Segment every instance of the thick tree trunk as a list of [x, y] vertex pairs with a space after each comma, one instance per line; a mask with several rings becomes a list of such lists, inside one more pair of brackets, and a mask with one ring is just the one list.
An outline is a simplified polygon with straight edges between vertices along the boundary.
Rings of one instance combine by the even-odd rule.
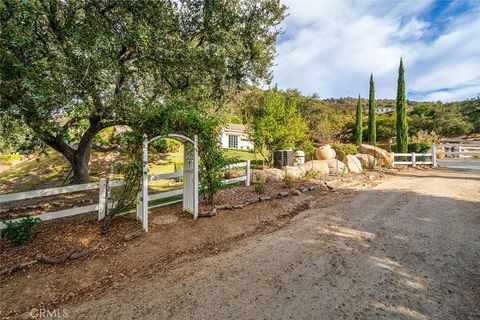
[[90, 180], [88, 169], [88, 165], [90, 160], [93, 138], [102, 128], [99, 121], [95, 121], [90, 118], [90, 126], [84, 134], [78, 144], [77, 150], [74, 150], [73, 158], [70, 162], [72, 166], [73, 172], [73, 184], [77, 184], [88, 183]]
[[90, 180], [88, 168], [90, 157], [91, 151], [82, 151], [77, 150], [74, 152], [73, 163], [71, 163], [73, 174], [72, 184], [79, 184], [88, 183]]
[[103, 127], [101, 126], [100, 121], [90, 119], [90, 127], [85, 132], [80, 140], [76, 149], [73, 148], [67, 144], [60, 138], [51, 136], [46, 142], [53, 148], [64, 156], [69, 162], [72, 168], [73, 174], [72, 184], [77, 184], [88, 183], [90, 180], [88, 168], [91, 154], [93, 138]]

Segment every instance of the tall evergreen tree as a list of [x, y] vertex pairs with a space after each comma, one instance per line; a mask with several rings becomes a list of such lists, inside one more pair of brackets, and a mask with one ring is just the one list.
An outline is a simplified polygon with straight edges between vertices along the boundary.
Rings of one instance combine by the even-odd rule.
[[369, 101], [369, 107], [368, 128], [368, 141], [370, 144], [375, 145], [376, 143], [376, 125], [375, 94], [373, 77], [372, 73], [370, 79]]
[[363, 135], [362, 128], [363, 108], [360, 96], [359, 94], [357, 105], [356, 114], [356, 119], [355, 138], [356, 144], [358, 145], [362, 144], [362, 133]]
[[402, 58], [400, 60], [398, 80], [397, 87], [396, 112], [396, 128], [397, 148], [397, 152], [402, 153], [406, 153], [408, 150], [408, 125], [406, 117], [406, 100], [405, 91], [404, 68]]

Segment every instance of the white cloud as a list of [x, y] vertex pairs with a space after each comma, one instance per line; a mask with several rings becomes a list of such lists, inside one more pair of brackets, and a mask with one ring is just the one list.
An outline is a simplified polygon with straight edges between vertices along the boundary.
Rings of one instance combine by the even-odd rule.
[[282, 88], [297, 88], [306, 94], [318, 93], [321, 97], [368, 96], [368, 76], [373, 72], [375, 80], [377, 98], [394, 98], [396, 94], [396, 81], [399, 58], [403, 56], [405, 64], [408, 98], [420, 100], [453, 100], [473, 97], [480, 92], [480, 40], [478, 34], [480, 27], [480, 15], [466, 14], [449, 19], [448, 27], [442, 26], [443, 32], [432, 41], [429, 37], [438, 27], [422, 19], [420, 14], [432, 3], [428, 1], [385, 2], [381, 1], [305, 1], [293, 0], [286, 3], [289, 8], [289, 15], [283, 24], [284, 34], [276, 46], [278, 55], [274, 69], [274, 81]]

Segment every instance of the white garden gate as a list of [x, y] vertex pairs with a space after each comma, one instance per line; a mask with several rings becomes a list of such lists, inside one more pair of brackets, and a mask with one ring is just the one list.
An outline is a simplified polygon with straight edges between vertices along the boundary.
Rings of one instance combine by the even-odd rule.
[[[184, 145], [183, 193], [183, 210], [193, 215], [194, 219], [197, 219], [198, 215], [198, 137], [195, 135], [193, 140], [183, 135], [177, 134], [169, 134], [167, 135], [155, 137], [149, 140], [145, 134], [144, 136], [143, 149], [143, 171], [141, 185], [141, 190], [138, 197], [137, 214], [137, 218], [142, 221], [143, 229], [148, 233], [148, 146], [151, 142], [162, 139], [169, 138], [177, 140], [183, 143]], [[188, 147], [185, 143], [191, 143], [193, 147]]]

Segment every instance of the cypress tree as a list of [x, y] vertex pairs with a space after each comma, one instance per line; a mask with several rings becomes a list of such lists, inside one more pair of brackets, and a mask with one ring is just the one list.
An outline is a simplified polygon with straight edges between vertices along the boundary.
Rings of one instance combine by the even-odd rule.
[[406, 100], [405, 91], [404, 68], [402, 58], [400, 59], [399, 72], [397, 86], [396, 112], [396, 128], [397, 148], [397, 152], [402, 153], [408, 152], [408, 125], [406, 117]]
[[356, 144], [358, 145], [362, 144], [362, 133], [363, 135], [362, 128], [363, 108], [360, 96], [359, 94], [357, 105], [356, 114], [356, 119], [355, 138]]
[[376, 125], [375, 94], [373, 77], [372, 73], [370, 79], [369, 101], [369, 106], [368, 127], [368, 141], [371, 145], [375, 145], [376, 143]]

